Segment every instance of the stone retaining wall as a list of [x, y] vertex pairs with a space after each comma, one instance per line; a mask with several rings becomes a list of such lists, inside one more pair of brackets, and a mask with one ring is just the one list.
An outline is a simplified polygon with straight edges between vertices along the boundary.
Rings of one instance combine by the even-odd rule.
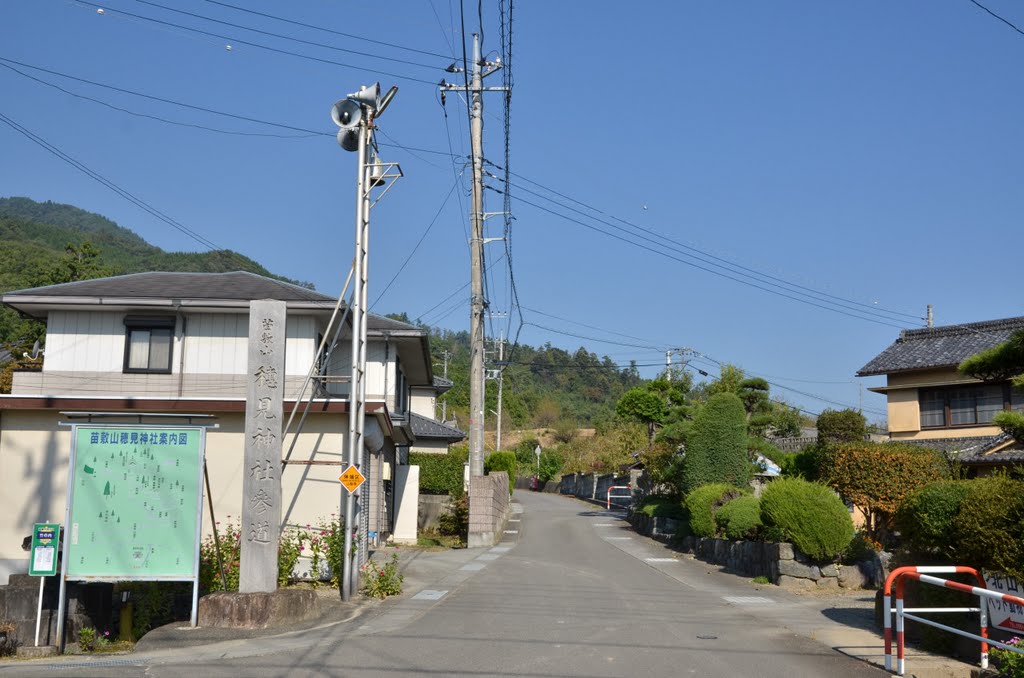
[[510, 502], [508, 474], [504, 471], [498, 471], [485, 476], [471, 478], [470, 487], [470, 509], [468, 543], [468, 547], [491, 546], [500, 541], [508, 518]]

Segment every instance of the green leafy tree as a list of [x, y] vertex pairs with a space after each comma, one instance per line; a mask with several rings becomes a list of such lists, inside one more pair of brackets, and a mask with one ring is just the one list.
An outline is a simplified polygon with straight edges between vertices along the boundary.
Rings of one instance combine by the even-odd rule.
[[[959, 367], [960, 373], [987, 381], [1002, 381], [1009, 380], [1016, 388], [1024, 388], [1024, 330], [1020, 330], [1011, 335], [1009, 340], [979, 353], [963, 361]], [[992, 422], [1019, 442], [1024, 443], [1024, 413], [1016, 411], [1004, 411], [996, 414]]]
[[617, 414], [624, 419], [641, 423], [646, 425], [648, 430], [648, 441], [653, 442], [655, 430], [655, 426], [663, 421], [665, 416], [665, 403], [661, 396], [648, 388], [636, 387], [626, 392], [618, 402], [615, 409]]
[[744, 488], [749, 482], [752, 474], [752, 467], [747, 453], [746, 414], [741, 400], [735, 394], [724, 392], [711, 397], [696, 416], [688, 437], [685, 456], [681, 465], [682, 476], [680, 485], [685, 493], [705, 484], [721, 482]]
[[729, 393], [738, 394], [744, 381], [745, 377], [743, 370], [737, 366], [727, 363], [723, 363], [720, 369], [720, 376], [709, 384], [706, 389], [708, 395], [711, 396], [721, 393]]
[[818, 440], [820, 444], [832, 444], [863, 441], [866, 434], [866, 420], [860, 412], [852, 409], [836, 410], [826, 409], [820, 413], [817, 420]]

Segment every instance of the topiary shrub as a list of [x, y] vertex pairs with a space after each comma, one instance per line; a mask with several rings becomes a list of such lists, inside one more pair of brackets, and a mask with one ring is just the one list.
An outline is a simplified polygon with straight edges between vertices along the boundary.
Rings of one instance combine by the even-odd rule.
[[683, 492], [690, 492], [702, 485], [713, 483], [726, 483], [738, 487], [744, 487], [749, 483], [753, 470], [747, 454], [746, 412], [741, 400], [733, 393], [720, 393], [711, 397], [696, 415], [687, 437], [686, 454], [682, 461], [681, 484]]
[[948, 480], [929, 484], [911, 493], [901, 504], [895, 515], [895, 522], [903, 543], [913, 555], [928, 557], [938, 554], [946, 558], [955, 558], [954, 546], [951, 540], [953, 522], [970, 490], [969, 482]]
[[689, 514], [687, 513], [679, 500], [669, 497], [652, 495], [645, 498], [635, 510], [638, 512], [653, 518], [660, 517], [664, 517], [679, 520], [687, 519]]
[[1004, 572], [1019, 579], [1024, 579], [1024, 482], [1013, 480], [1003, 474], [967, 481], [968, 491], [960, 505], [960, 509], [953, 521], [952, 535], [959, 564]]
[[821, 561], [833, 559], [847, 547], [855, 533], [850, 515], [841, 499], [825, 486], [796, 478], [783, 478], [774, 481], [767, 486], [761, 498], [761, 519], [765, 526], [775, 528], [773, 532], [791, 542], [801, 551], [812, 559]]
[[516, 475], [517, 462], [514, 452], [494, 452], [485, 459], [484, 467], [487, 474], [498, 471], [506, 471], [508, 475], [509, 489], [510, 494], [513, 492]]
[[409, 465], [418, 465], [420, 469], [420, 493], [425, 494], [448, 494], [456, 497], [463, 493], [464, 483], [464, 461], [456, 455], [447, 454], [409, 453]]
[[760, 512], [760, 499], [751, 495], [746, 495], [735, 498], [724, 505], [715, 514], [714, 518], [717, 526], [727, 539], [733, 540], [746, 539], [754, 536], [762, 523]]
[[724, 483], [714, 483], [701, 486], [693, 490], [686, 496], [684, 504], [690, 516], [689, 521], [690, 529], [693, 535], [699, 537], [715, 537], [717, 530], [714, 514], [722, 505], [741, 494], [741, 490], [731, 485]]
[[812, 482], [820, 479], [826, 451], [825, 446], [811, 445], [797, 452], [784, 455], [780, 460], [776, 460], [780, 467], [784, 477], [798, 477]]
[[866, 420], [862, 414], [856, 410], [851, 409], [837, 410], [826, 409], [819, 414], [816, 421], [816, 426], [818, 434], [818, 444], [824, 445], [848, 442], [858, 442], [864, 440], [867, 432]]
[[825, 454], [825, 462], [822, 468], [825, 481], [843, 497], [861, 509], [866, 516], [869, 535], [883, 542], [893, 514], [902, 502], [912, 491], [930, 483], [950, 478], [950, 468], [945, 456], [939, 451], [908, 444], [857, 442], [831, 446]]

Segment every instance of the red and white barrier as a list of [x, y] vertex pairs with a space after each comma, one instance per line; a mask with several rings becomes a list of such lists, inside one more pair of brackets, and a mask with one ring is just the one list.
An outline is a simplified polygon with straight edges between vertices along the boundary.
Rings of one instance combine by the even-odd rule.
[[[884, 589], [883, 610], [885, 648], [885, 669], [892, 672], [892, 613], [896, 614], [897, 676], [905, 674], [904, 619], [909, 619], [959, 635], [980, 641], [980, 668], [988, 668], [988, 648], [990, 644], [1015, 652], [1024, 654], [1024, 649], [988, 639], [988, 611], [986, 599], [996, 599], [1024, 606], [1024, 599], [1014, 596], [987, 589], [985, 580], [976, 569], [964, 566], [910, 566], [897, 568], [887, 578]], [[904, 608], [904, 582], [909, 578], [928, 584], [968, 593], [980, 598], [978, 607], [950, 608]], [[912, 614], [917, 612], [945, 613], [950, 612], [975, 612], [979, 613], [980, 635], [976, 635]], [[972, 574], [981, 586], [973, 586], [940, 578], [930, 575], [955, 573]], [[896, 584], [896, 608], [892, 608], [892, 583]]]
[[626, 495], [617, 495], [616, 498], [621, 498], [632, 499], [632, 494], [631, 485], [624, 486], [610, 486], [607, 491], [607, 503], [606, 508], [610, 511], [612, 495], [612, 490], [622, 489], [629, 490], [630, 493]]

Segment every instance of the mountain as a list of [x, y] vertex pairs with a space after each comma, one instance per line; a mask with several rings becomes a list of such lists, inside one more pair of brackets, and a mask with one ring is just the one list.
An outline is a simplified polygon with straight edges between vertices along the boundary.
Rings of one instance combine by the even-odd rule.
[[296, 281], [273, 274], [257, 262], [231, 250], [221, 250], [202, 252], [168, 252], [148, 243], [134, 232], [100, 215], [69, 205], [51, 202], [39, 202], [23, 197], [0, 198], [0, 242], [9, 254], [14, 250], [28, 256], [15, 266], [22, 271], [17, 280], [8, 280], [11, 270], [5, 266], [0, 271], [0, 291], [36, 285], [38, 281], [25, 278], [25, 273], [39, 267], [46, 268], [48, 255], [56, 257], [63, 255], [67, 245], [80, 246], [89, 241], [99, 252], [98, 263], [118, 274], [151, 271], [221, 272], [243, 270], [292, 282]]

